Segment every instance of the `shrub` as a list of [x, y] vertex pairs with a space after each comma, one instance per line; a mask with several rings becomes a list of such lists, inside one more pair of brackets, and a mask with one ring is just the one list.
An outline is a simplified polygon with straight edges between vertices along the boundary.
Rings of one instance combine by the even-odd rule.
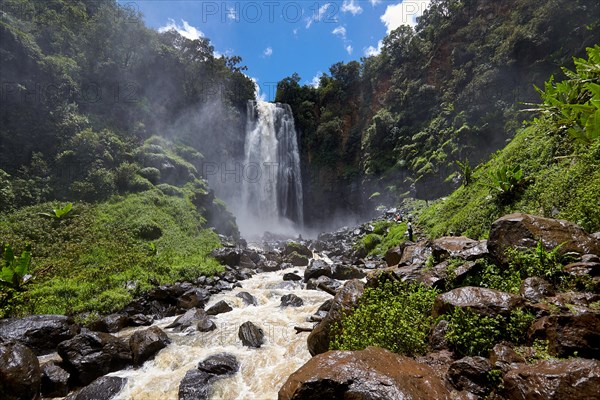
[[343, 317], [340, 325], [333, 328], [334, 336], [330, 345], [331, 349], [352, 350], [360, 350], [370, 346], [376, 346], [385, 348], [391, 351], [408, 355], [423, 354], [427, 348], [427, 339], [433, 320], [431, 316], [431, 312], [437, 291], [418, 284], [407, 283], [395, 281], [386, 281], [376, 288], [367, 288], [359, 301], [358, 307], [350, 314]]

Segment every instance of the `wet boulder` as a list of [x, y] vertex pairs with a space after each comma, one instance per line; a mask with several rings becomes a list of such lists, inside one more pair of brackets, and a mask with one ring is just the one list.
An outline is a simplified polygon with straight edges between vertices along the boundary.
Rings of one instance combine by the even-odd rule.
[[477, 314], [485, 316], [508, 315], [510, 311], [522, 305], [524, 300], [518, 296], [508, 293], [496, 290], [478, 287], [461, 287], [439, 295], [436, 298], [434, 305], [433, 313], [434, 317], [449, 313], [456, 307], [469, 309]]
[[151, 325], [154, 320], [155, 319], [151, 316], [142, 314], [134, 314], [130, 316], [129, 317], [128, 325], [133, 326], [147, 326]]
[[217, 329], [217, 327], [214, 321], [207, 316], [197, 322], [196, 327], [199, 332], [207, 332], [212, 331]]
[[477, 357], [467, 357], [454, 361], [450, 366], [448, 370], [448, 378], [452, 385], [459, 390], [465, 390], [482, 397], [491, 391], [491, 383], [489, 377], [489, 373], [492, 369], [492, 365], [489, 360], [483, 357], [475, 356]]
[[531, 277], [526, 279], [521, 283], [520, 290], [520, 295], [525, 299], [531, 302], [537, 303], [541, 301], [547, 297], [554, 296], [555, 292], [553, 286], [545, 280], [541, 278], [537, 277]]
[[449, 322], [446, 320], [440, 320], [436, 324], [431, 331], [429, 338], [429, 345], [432, 350], [442, 350], [448, 348], [448, 342], [446, 338], [446, 333], [448, 332]]
[[167, 346], [171, 342], [166, 333], [156, 326], [154, 326], [147, 329], [133, 333], [129, 340], [129, 344], [131, 351], [134, 365], [141, 365], [146, 361], [154, 357], [156, 353]]
[[448, 258], [460, 258], [471, 261], [484, 257], [488, 254], [487, 247], [487, 241], [478, 241], [463, 236], [457, 237], [449, 236], [451, 237], [442, 237], [435, 240], [432, 245], [432, 254], [435, 259], [439, 261], [445, 260]]
[[553, 355], [561, 357], [568, 357], [576, 354], [581, 357], [590, 358], [600, 358], [600, 313], [594, 312], [585, 312], [580, 314], [552, 315], [543, 317], [535, 321], [530, 328], [530, 338], [548, 340], [548, 350]]
[[68, 382], [70, 377], [69, 373], [54, 361], [50, 361], [42, 366], [41, 385], [41, 392], [44, 397], [65, 397], [69, 392]]
[[362, 270], [352, 265], [338, 264], [333, 267], [332, 270], [331, 278], [340, 280], [361, 279], [365, 277], [366, 275]]
[[332, 270], [331, 266], [322, 260], [312, 260], [309, 266], [305, 269], [304, 276], [304, 281], [307, 282], [311, 279], [315, 279], [321, 276], [326, 276], [330, 278], [332, 274]]
[[518, 353], [512, 348], [504, 344], [496, 344], [490, 353], [490, 361], [492, 365], [496, 368], [498, 368], [504, 372], [507, 372], [514, 365], [512, 364], [527, 363], [524, 357]]
[[304, 302], [303, 299], [294, 294], [288, 294], [281, 297], [281, 302], [280, 306], [283, 307], [281, 308], [290, 306], [291, 307], [299, 307], [303, 306]]
[[257, 269], [263, 272], [272, 272], [277, 271], [281, 269], [280, 264], [280, 263], [274, 260], [263, 260], [257, 264]]
[[111, 376], [104, 376], [97, 379], [89, 385], [74, 393], [68, 396], [65, 400], [110, 400], [116, 397], [116, 396], [125, 386], [127, 379], [121, 377]]
[[415, 265], [424, 265], [432, 254], [431, 243], [425, 240], [412, 245], [407, 244], [402, 253], [402, 256], [399, 264], [400, 266]]
[[177, 306], [182, 309], [202, 308], [210, 298], [211, 295], [209, 291], [203, 288], [194, 288], [187, 291], [183, 294], [177, 299]]
[[241, 298], [246, 306], [256, 306], [259, 304], [254, 296], [247, 292], [239, 292], [236, 296], [237, 298]]
[[301, 266], [307, 266], [309, 263], [309, 258], [296, 252], [294, 252], [286, 256], [285, 260], [290, 263], [294, 266], [298, 267]]
[[322, 290], [333, 294], [342, 286], [342, 282], [333, 279], [326, 276], [321, 276], [316, 279], [312, 278], [307, 282], [306, 287], [307, 290]]
[[517, 400], [542, 399], [549, 400], [598, 399], [600, 392], [600, 361], [580, 358], [575, 358], [561, 361], [555, 360], [542, 361], [532, 365], [521, 364], [504, 375], [504, 388], [503, 393], [506, 398]]
[[0, 343], [0, 397], [4, 400], [33, 400], [38, 398], [40, 392], [41, 376], [41, 371], [37, 357], [31, 349], [19, 343], [11, 342]]
[[430, 367], [416, 362], [411, 358], [396, 354], [380, 348], [369, 347], [361, 351], [331, 351], [314, 357], [290, 376], [281, 388], [278, 396], [279, 400], [346, 399], [363, 400], [435, 399], [440, 400], [450, 399], [450, 394]]
[[313, 330], [308, 336], [307, 341], [309, 351], [312, 356], [323, 353], [329, 350], [330, 336], [332, 327], [339, 324], [343, 315], [353, 310], [358, 304], [358, 300], [362, 295], [365, 287], [364, 283], [358, 280], [352, 280], [347, 282], [337, 293], [332, 301], [330, 309], [327, 315]]
[[71, 339], [60, 343], [57, 350], [71, 375], [82, 385], [87, 385], [97, 378], [108, 373], [124, 368], [132, 363], [132, 355], [128, 344], [117, 338], [107, 333], [97, 332], [87, 332], [78, 335]]
[[105, 316], [94, 322], [89, 325], [89, 328], [92, 330], [101, 332], [112, 333], [118, 332], [123, 329], [128, 325], [130, 321], [129, 317], [126, 314], [116, 313]]
[[220, 353], [211, 356], [199, 363], [197, 368], [188, 371], [183, 379], [180, 383], [178, 396], [179, 400], [206, 400], [210, 398], [212, 383], [217, 380], [235, 374], [239, 369], [239, 363], [233, 355], [226, 353]]
[[212, 375], [218, 376], [222, 376], [233, 375], [238, 371], [240, 367], [239, 363], [234, 355], [227, 353], [217, 353], [219, 354], [212, 355], [198, 364], [198, 369]]
[[228, 303], [223, 300], [221, 300], [206, 310], [206, 314], [212, 316], [232, 311], [233, 309]]
[[222, 248], [216, 249], [211, 252], [211, 256], [213, 257], [223, 265], [227, 265], [231, 267], [239, 266], [241, 260], [242, 250], [237, 248], [233, 248], [227, 247], [229, 248]]
[[173, 328], [175, 332], [176, 331], [182, 331], [191, 326], [196, 324], [203, 319], [206, 318], [207, 314], [204, 310], [196, 308], [192, 308], [182, 315], [178, 317], [170, 324], [165, 327], [165, 329], [169, 329]]
[[304, 244], [290, 241], [286, 243], [283, 253], [287, 256], [295, 252], [300, 255], [304, 256], [308, 258], [312, 258], [313, 254], [311, 250], [305, 245]]
[[397, 265], [400, 263], [404, 249], [406, 246], [406, 242], [402, 243], [398, 246], [391, 248], [387, 251], [384, 257], [384, 258], [386, 262], [389, 267]]
[[501, 263], [507, 263], [505, 251], [510, 247], [525, 248], [534, 248], [540, 240], [546, 250], [551, 250], [560, 245], [559, 253], [575, 252], [581, 254], [591, 254], [600, 255], [600, 241], [587, 233], [580, 227], [568, 221], [547, 218], [521, 213], [516, 213], [501, 217], [492, 224], [488, 241], [489, 254]]
[[238, 336], [244, 346], [256, 348], [260, 348], [264, 341], [264, 331], [260, 328], [251, 322], [247, 321], [241, 325], [238, 331]]
[[54, 351], [60, 342], [73, 338], [80, 330], [79, 326], [73, 322], [72, 318], [61, 315], [35, 315], [23, 318], [12, 318], [0, 320], [0, 339], [18, 342], [28, 347], [38, 355]]
[[283, 275], [283, 280], [286, 281], [301, 281], [303, 278], [298, 275], [294, 273], [287, 273]]

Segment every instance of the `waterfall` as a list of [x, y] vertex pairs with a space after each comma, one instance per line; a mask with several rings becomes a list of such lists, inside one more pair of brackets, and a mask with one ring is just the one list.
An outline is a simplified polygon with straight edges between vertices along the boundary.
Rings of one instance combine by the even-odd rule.
[[290, 105], [260, 101], [249, 101], [245, 145], [244, 172], [242, 186], [242, 204], [244, 208], [240, 221], [241, 231], [248, 230], [244, 225], [249, 225], [255, 228], [258, 221], [260, 227], [276, 231], [289, 220], [301, 227], [303, 223], [303, 210], [302, 187], [298, 141]]

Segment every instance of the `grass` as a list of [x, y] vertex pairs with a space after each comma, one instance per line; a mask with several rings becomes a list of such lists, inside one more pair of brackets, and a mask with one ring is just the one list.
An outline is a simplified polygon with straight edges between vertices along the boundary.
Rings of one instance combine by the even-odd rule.
[[399, 223], [382, 220], [375, 222], [373, 232], [364, 236], [357, 244], [358, 247], [363, 247], [369, 255], [379, 255], [383, 256], [389, 249], [394, 247], [407, 240], [405, 236], [407, 225], [406, 223]]
[[205, 221], [187, 199], [167, 196], [156, 190], [125, 196], [117, 196], [106, 202], [93, 205], [81, 203], [74, 204], [73, 216], [64, 220], [50, 220], [37, 214], [52, 209], [58, 204], [48, 203], [24, 208], [7, 215], [0, 215], [0, 237], [19, 251], [28, 243], [32, 243], [33, 271], [34, 279], [28, 291], [18, 296], [2, 310], [3, 316], [52, 313], [69, 314], [87, 311], [106, 313], [117, 310], [135, 297], [148, 290], [156, 283], [164, 284], [182, 280], [192, 280], [202, 275], [211, 275], [223, 269], [208, 253], [219, 245], [218, 236], [211, 230], [203, 228]]

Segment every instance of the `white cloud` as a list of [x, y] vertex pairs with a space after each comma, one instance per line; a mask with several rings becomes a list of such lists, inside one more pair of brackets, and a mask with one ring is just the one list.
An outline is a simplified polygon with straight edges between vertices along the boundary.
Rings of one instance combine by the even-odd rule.
[[273, 53], [273, 49], [271, 47], [267, 47], [263, 52], [263, 56], [266, 57], [270, 57]]
[[345, 48], [349, 55], [352, 55], [353, 49], [352, 45], [347, 45]]
[[315, 87], [313, 88], [318, 88], [320, 84], [320, 77], [324, 74], [320, 71], [319, 70], [315, 76], [314, 76], [309, 84], [309, 85]]
[[157, 30], [162, 33], [173, 30], [177, 31], [180, 35], [188, 39], [192, 40], [196, 40], [204, 36], [203, 32], [192, 26], [186, 21], [182, 19], [182, 26], [178, 25], [173, 19], [169, 19], [166, 25]]
[[380, 18], [386, 27], [388, 34], [401, 25], [408, 25], [412, 27], [415, 27], [417, 23], [416, 18], [421, 16], [425, 10], [430, 4], [431, 0], [413, 0], [409, 1], [403, 1], [394, 5], [388, 5], [384, 13]]
[[375, 6], [381, 3], [383, 1], [381, 0], [369, 0], [369, 1], [373, 7], [374, 6]]
[[346, 28], [342, 26], [337, 26], [332, 32], [332, 34], [337, 35], [344, 39], [346, 39], [346, 32], [347, 34]]
[[297, 37], [298, 35], [298, 29], [296, 28], [294, 28], [292, 32], [293, 32], [294, 37]]
[[236, 20], [238, 16], [237, 13], [236, 9], [234, 7], [231, 7], [227, 8], [227, 13], [226, 15], [228, 20]]
[[[316, 13], [309, 18], [306, 19], [307, 24], [306, 25], [306, 29], [308, 29], [312, 26], [313, 22], [318, 22], [322, 21], [323, 17], [329, 8], [332, 7], [332, 3], [325, 3], [324, 5], [320, 7]], [[334, 18], [328, 18], [328, 22], [332, 22], [337, 20]]]
[[378, 45], [376, 49], [374, 46], [370, 46], [364, 49], [364, 55], [367, 57], [378, 55], [381, 53], [383, 42], [381, 39], [378, 43]]
[[356, 4], [355, 0], [344, 0], [341, 7], [341, 11], [345, 13], [348, 12], [352, 14], [354, 16], [358, 14], [362, 13], [363, 9], [359, 6], [361, 5]]

